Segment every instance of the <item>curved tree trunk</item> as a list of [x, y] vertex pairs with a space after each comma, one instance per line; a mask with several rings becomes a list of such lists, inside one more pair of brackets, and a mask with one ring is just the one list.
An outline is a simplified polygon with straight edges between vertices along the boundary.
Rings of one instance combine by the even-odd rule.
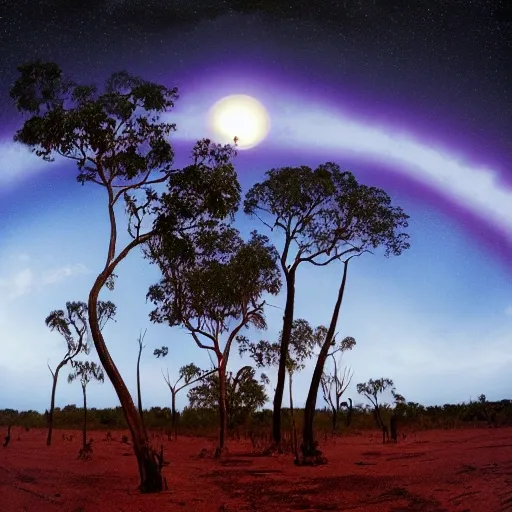
[[301, 447], [304, 457], [317, 457], [321, 456], [321, 452], [317, 449], [314, 437], [314, 432], [313, 425], [317, 396], [321, 380], [331, 343], [334, 338], [337, 323], [345, 289], [346, 283], [348, 264], [349, 260], [344, 261], [344, 270], [342, 280], [333, 312], [329, 329], [319, 354], [317, 360], [305, 406], [304, 415], [303, 438], [303, 443]]
[[99, 324], [97, 305], [99, 293], [108, 276], [106, 271], [99, 275], [90, 292], [88, 302], [89, 320], [92, 338], [100, 360], [119, 398], [123, 413], [131, 433], [134, 450], [137, 460], [140, 478], [139, 490], [144, 493], [161, 492], [163, 484], [159, 466], [150, 445], [140, 416], [134, 404], [131, 396], [115, 364], [110, 355], [104, 340]]
[[226, 434], [227, 430], [227, 413], [226, 378], [226, 370], [224, 362], [219, 365], [219, 417], [220, 424], [219, 435], [219, 442], [218, 447], [216, 451], [216, 457], [220, 457], [225, 447]]
[[65, 365], [61, 363], [57, 367], [53, 376], [52, 390], [51, 397], [51, 401], [50, 408], [48, 416], [48, 432], [46, 441], [46, 445], [50, 447], [52, 440], [53, 425], [55, 402], [56, 388], [57, 384], [58, 376], [60, 369]]
[[286, 374], [286, 363], [293, 323], [295, 292], [295, 268], [292, 268], [286, 275], [286, 281], [287, 289], [285, 310], [283, 320], [283, 325], [281, 341], [281, 348], [279, 364], [278, 375], [273, 404], [272, 430], [273, 440], [274, 444], [279, 448], [281, 441], [281, 412], [285, 382]]
[[83, 448], [85, 454], [87, 442], [87, 409], [86, 390], [86, 386], [82, 385], [83, 396], [84, 408], [83, 430]]

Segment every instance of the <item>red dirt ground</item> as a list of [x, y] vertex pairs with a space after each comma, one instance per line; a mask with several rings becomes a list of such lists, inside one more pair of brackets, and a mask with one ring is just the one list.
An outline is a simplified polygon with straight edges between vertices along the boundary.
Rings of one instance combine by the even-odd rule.
[[289, 455], [265, 457], [252, 455], [250, 442], [229, 442], [229, 455], [220, 461], [199, 457], [202, 448], [212, 449], [214, 443], [205, 439], [186, 438], [164, 443], [165, 458], [171, 462], [163, 471], [170, 489], [158, 495], [140, 495], [136, 490], [138, 483], [136, 463], [131, 447], [120, 442], [123, 432], [113, 432], [114, 441], [106, 441], [104, 431], [93, 431], [93, 459], [86, 461], [77, 460], [81, 434], [75, 431], [73, 441], [62, 440], [63, 431], [55, 430], [53, 446], [45, 447], [46, 431], [13, 428], [11, 444], [5, 449], [0, 447], [0, 512], [41, 512], [52, 511], [75, 512], [140, 512], [178, 511], [251, 512], [315, 510], [370, 512], [512, 512], [512, 428], [428, 431], [411, 434], [397, 445], [381, 445], [377, 434], [367, 433], [319, 443], [330, 463], [319, 467], [295, 467]]

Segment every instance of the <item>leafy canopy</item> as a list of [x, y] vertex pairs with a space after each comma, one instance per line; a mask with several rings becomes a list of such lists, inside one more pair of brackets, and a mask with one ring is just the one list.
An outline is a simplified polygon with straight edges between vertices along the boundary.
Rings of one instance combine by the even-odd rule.
[[124, 71], [112, 74], [106, 82], [104, 92], [100, 94], [94, 85], [80, 85], [64, 77], [61, 69], [54, 63], [30, 62], [17, 68], [21, 75], [10, 92], [18, 110], [34, 114], [16, 134], [15, 140], [33, 147], [36, 154], [46, 160], [52, 161], [55, 154], [76, 160], [79, 170], [78, 181], [82, 183], [89, 181], [102, 185], [124, 185], [138, 176], [157, 170], [163, 172], [170, 171], [173, 159], [173, 150], [166, 138], [176, 129], [174, 124], [158, 122], [160, 113], [172, 108], [177, 97], [177, 89], [171, 89], [142, 79]]
[[[276, 263], [278, 255], [266, 236], [253, 232], [247, 242], [243, 241], [236, 229], [223, 224], [213, 229], [199, 230], [175, 243], [169, 244], [166, 238], [162, 237], [149, 247], [148, 253], [158, 265], [162, 273], [161, 281], [149, 289], [148, 297], [156, 307], [150, 314], [151, 321], [159, 323], [167, 323], [171, 326], [182, 325], [190, 330], [197, 344], [202, 348], [209, 348], [220, 354], [219, 336], [231, 330], [231, 321], [239, 321], [238, 328], [252, 324], [259, 328], [266, 326], [263, 314], [264, 294], [278, 294], [281, 284], [280, 276]], [[207, 337], [213, 344], [205, 345], [199, 341], [198, 334]]]
[[[289, 373], [293, 373], [301, 370], [305, 367], [304, 363], [306, 359], [310, 358], [315, 347], [320, 346], [325, 338], [327, 330], [323, 325], [313, 329], [305, 319], [297, 319], [293, 321], [289, 348], [286, 363], [286, 367]], [[258, 368], [273, 366], [278, 366], [280, 357], [282, 332], [281, 330], [278, 342], [270, 342], [265, 340], [261, 340], [255, 344], [251, 343], [247, 337], [238, 335], [237, 340], [239, 344], [239, 353], [242, 357], [246, 352], [254, 361]]]
[[[158, 229], [166, 231], [171, 238], [183, 232], [234, 214], [240, 200], [240, 187], [231, 161], [236, 153], [230, 145], [217, 145], [208, 139], [198, 140], [192, 151], [192, 164], [182, 169], [173, 169], [174, 152], [168, 138], [175, 130], [175, 124], [162, 122], [161, 115], [172, 109], [178, 96], [176, 88], [168, 88], [122, 71], [113, 74], [107, 79], [102, 93], [93, 85], [80, 85], [65, 77], [57, 64], [37, 61], [18, 66], [20, 76], [12, 88], [10, 94], [19, 110], [32, 115], [17, 132], [14, 139], [30, 148], [44, 160], [51, 161], [58, 155], [75, 161], [78, 168], [77, 180], [83, 184], [91, 182], [104, 187], [108, 192], [111, 238], [104, 282], [110, 288], [114, 287], [114, 268], [134, 246], [147, 241]], [[129, 218], [128, 232], [135, 241], [114, 257], [117, 233], [114, 206], [123, 198]], [[163, 194], [158, 194], [151, 186], [159, 183], [166, 184]]]
[[104, 383], [104, 374], [103, 370], [100, 365], [93, 362], [87, 361], [72, 361], [71, 363], [74, 370], [68, 377], [68, 383], [71, 383], [75, 380], [79, 380], [81, 384], [84, 389], [90, 381], [95, 380]]
[[359, 184], [351, 172], [343, 171], [334, 163], [327, 162], [314, 170], [306, 166], [271, 169], [266, 174], [266, 180], [253, 186], [246, 195], [244, 206], [245, 213], [257, 217], [272, 230], [277, 229], [285, 234], [285, 244], [280, 258], [284, 272], [294, 269], [303, 261], [322, 266], [351, 254], [359, 254], [384, 245], [386, 257], [390, 254], [398, 255], [409, 246], [408, 235], [401, 231], [408, 226], [408, 217], [401, 208], [392, 206], [390, 197], [381, 189]]
[[[62, 310], [55, 310], [50, 313], [45, 320], [45, 324], [53, 331], [54, 330], [63, 336], [67, 345], [67, 351], [66, 356], [74, 356], [81, 352], [88, 354], [90, 350], [86, 337], [88, 333], [88, 308], [86, 303], [78, 301], [68, 301], [66, 304], [66, 311]], [[100, 329], [102, 329], [108, 321], [114, 319], [116, 312], [116, 305], [110, 301], [98, 301], [98, 313]]]
[[378, 379], [371, 379], [365, 383], [361, 383], [357, 384], [357, 392], [364, 395], [372, 404], [374, 407], [378, 407], [378, 395], [391, 388], [394, 397], [394, 392], [395, 390], [393, 380], [386, 378], [380, 378]]
[[[253, 368], [249, 366], [244, 366], [235, 374], [232, 372], [227, 372], [226, 379], [227, 412], [228, 416], [228, 420], [231, 426], [239, 424], [249, 415], [264, 405], [268, 398], [265, 393], [264, 384], [265, 376], [262, 374], [262, 382], [258, 382], [255, 377], [255, 372]], [[196, 408], [202, 408], [218, 410], [219, 406], [219, 377], [218, 373], [212, 373], [199, 384], [190, 390], [187, 395], [191, 407]]]
[[[166, 377], [162, 370], [162, 372], [164, 379], [174, 396], [184, 388], [195, 383], [200, 380], [219, 370], [216, 367], [212, 370], [203, 370], [193, 363], [186, 364], [179, 369], [178, 378], [172, 385], [168, 370]], [[181, 381], [181, 385], [179, 388], [178, 385]], [[168, 347], [161, 347], [166, 349]]]

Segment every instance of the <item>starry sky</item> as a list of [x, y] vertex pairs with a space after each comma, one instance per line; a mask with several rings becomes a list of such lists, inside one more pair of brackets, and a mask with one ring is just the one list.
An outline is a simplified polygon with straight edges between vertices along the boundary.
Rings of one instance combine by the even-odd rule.
[[[230, 94], [249, 94], [265, 104], [271, 119], [271, 133], [257, 148], [239, 152], [235, 164], [244, 191], [262, 178], [271, 167], [318, 164], [331, 160], [352, 171], [361, 182], [382, 187], [410, 216], [411, 249], [403, 256], [386, 259], [381, 253], [358, 258], [350, 268], [345, 301], [338, 326], [340, 336], [354, 336], [358, 344], [344, 360], [356, 372], [348, 394], [361, 403], [355, 392], [355, 383], [383, 376], [393, 378], [398, 391], [409, 400], [429, 404], [466, 401], [483, 393], [490, 399], [510, 398], [512, 355], [512, 82], [508, 57], [512, 54], [512, 12], [505, 0], [347, 0], [343, 1], [193, 0], [25, 0], [0, 3], [0, 384], [0, 406], [43, 411], [49, 405], [51, 377], [46, 364], [55, 367], [65, 351], [62, 339], [43, 325], [49, 311], [64, 307], [66, 300], [84, 300], [104, 259], [108, 234], [102, 190], [76, 184], [76, 168], [69, 162], [44, 163], [11, 141], [24, 119], [14, 109], [7, 92], [17, 76], [16, 66], [31, 59], [53, 60], [77, 81], [100, 83], [113, 72], [123, 69], [180, 90], [180, 99], [168, 117], [179, 129], [172, 137], [177, 151], [176, 167], [186, 165], [193, 141], [209, 135], [205, 120], [207, 111], [218, 99]], [[117, 321], [104, 329], [108, 347], [130, 389], [134, 392], [138, 334], [147, 328], [141, 366], [144, 406], [169, 405], [170, 397], [159, 369], [168, 367], [171, 374], [190, 361], [208, 368], [209, 360], [184, 331], [149, 324], [145, 294], [159, 276], [136, 251], [119, 267], [117, 288], [103, 297], [118, 304]], [[328, 324], [342, 270], [338, 263], [325, 268], [304, 268], [299, 272], [296, 314], [315, 325]], [[251, 332], [252, 339], [275, 339], [281, 326], [284, 297], [278, 296], [267, 311], [268, 332]], [[118, 405], [116, 394], [109, 382], [90, 386], [90, 404], [97, 407]], [[80, 402], [80, 386], [68, 385], [63, 377], [57, 392], [57, 406]], [[297, 406], [304, 403], [313, 367], [311, 363], [295, 378]], [[243, 233], [264, 227], [240, 213], [236, 224]], [[163, 361], [152, 357], [153, 348], [169, 345], [169, 356]], [[230, 362], [234, 371], [244, 363], [235, 352]], [[177, 401], [181, 408], [186, 402], [184, 394]]]

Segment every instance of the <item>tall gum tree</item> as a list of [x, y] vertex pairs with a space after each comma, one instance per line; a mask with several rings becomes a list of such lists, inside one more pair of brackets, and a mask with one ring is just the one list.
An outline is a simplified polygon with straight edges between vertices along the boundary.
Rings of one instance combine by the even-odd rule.
[[227, 423], [227, 399], [226, 372], [232, 343], [243, 328], [251, 325], [261, 329], [266, 327], [264, 315], [265, 294], [278, 294], [281, 284], [279, 270], [277, 266], [277, 253], [266, 237], [253, 232], [249, 240], [244, 243], [237, 230], [227, 225], [215, 230], [198, 230], [195, 235], [181, 240], [183, 247], [177, 248], [177, 243], [167, 244], [167, 235], [163, 235], [148, 247], [148, 254], [158, 265], [162, 274], [161, 281], [149, 289], [148, 297], [157, 308], [150, 315], [151, 321], [186, 328], [199, 348], [209, 351], [215, 356], [218, 370], [219, 438], [216, 455], [221, 456], [225, 446]]
[[[390, 197], [381, 189], [358, 184], [353, 175], [341, 179], [334, 173], [335, 193], [332, 206], [345, 237], [340, 243], [340, 253], [351, 254], [343, 260], [343, 271], [342, 278], [327, 334], [318, 355], [305, 406], [301, 463], [308, 465], [326, 462], [314, 439], [314, 418], [318, 393], [326, 361], [335, 336], [336, 328], [346, 287], [348, 266], [351, 259], [383, 246], [385, 256], [399, 255], [409, 247], [409, 236], [402, 230], [408, 227], [408, 217], [400, 207], [392, 206]], [[354, 338], [346, 338], [347, 343]]]
[[[88, 300], [89, 324], [92, 338], [102, 365], [118, 396], [131, 434], [139, 471], [141, 492], [161, 492], [163, 484], [156, 452], [151, 447], [138, 410], [109, 352], [100, 328], [97, 302], [103, 286], [112, 286], [116, 268], [132, 250], [148, 241], [162, 228], [173, 234], [185, 230], [200, 221], [221, 219], [236, 210], [240, 199], [240, 188], [231, 161], [235, 152], [231, 146], [219, 146], [206, 139], [197, 142], [192, 151], [192, 165], [179, 170], [173, 169], [174, 152], [168, 140], [176, 125], [160, 121], [160, 115], [172, 109], [177, 98], [177, 89], [153, 83], [123, 71], [110, 75], [101, 94], [95, 85], [80, 85], [66, 78], [58, 65], [51, 62], [31, 62], [17, 67], [20, 75], [10, 92], [18, 110], [31, 116], [16, 133], [14, 140], [31, 148], [43, 160], [52, 161], [58, 156], [76, 162], [78, 170], [77, 181], [83, 185], [91, 183], [104, 189], [109, 230], [106, 246], [105, 264], [93, 283]], [[128, 221], [129, 243], [121, 245], [118, 241], [119, 208], [124, 200]], [[158, 195], [153, 186], [161, 186], [165, 191]]]
[[[57, 383], [60, 370], [70, 362], [72, 363], [75, 357], [80, 354], [88, 354], [90, 351], [90, 346], [87, 339], [88, 331], [87, 305], [83, 302], [66, 302], [66, 312], [63, 310], [55, 310], [50, 313], [45, 320], [46, 325], [50, 328], [51, 331], [56, 331], [64, 337], [67, 346], [67, 350], [65, 355], [56, 367], [54, 372], [48, 364], [48, 367], [52, 375], [52, 384], [51, 401], [48, 416], [48, 431], [46, 443], [50, 447], [52, 440], [53, 424], [55, 404], [55, 399]], [[107, 321], [114, 318], [116, 311], [116, 306], [111, 302], [98, 301], [98, 315], [100, 327], [102, 330]]]
[[[254, 185], [247, 193], [244, 204], [245, 213], [258, 219], [272, 231], [280, 232], [284, 237], [280, 253], [280, 265], [286, 282], [286, 298], [282, 332], [278, 377], [273, 406], [273, 442], [279, 446], [281, 439], [281, 411], [286, 371], [286, 363], [294, 316], [297, 270], [301, 264], [308, 263], [317, 266], [325, 266], [337, 260], [342, 261], [384, 244], [387, 253], [399, 254], [408, 247], [407, 235], [399, 231], [407, 226], [408, 217], [400, 208], [392, 207], [390, 199], [385, 192], [377, 188], [360, 185], [351, 172], [341, 170], [335, 163], [328, 162], [313, 169], [307, 166], [278, 168], [267, 171], [265, 180]], [[316, 404], [316, 398], [326, 357], [334, 335], [334, 330], [322, 347], [311, 385], [306, 429], [312, 421], [311, 405]]]

